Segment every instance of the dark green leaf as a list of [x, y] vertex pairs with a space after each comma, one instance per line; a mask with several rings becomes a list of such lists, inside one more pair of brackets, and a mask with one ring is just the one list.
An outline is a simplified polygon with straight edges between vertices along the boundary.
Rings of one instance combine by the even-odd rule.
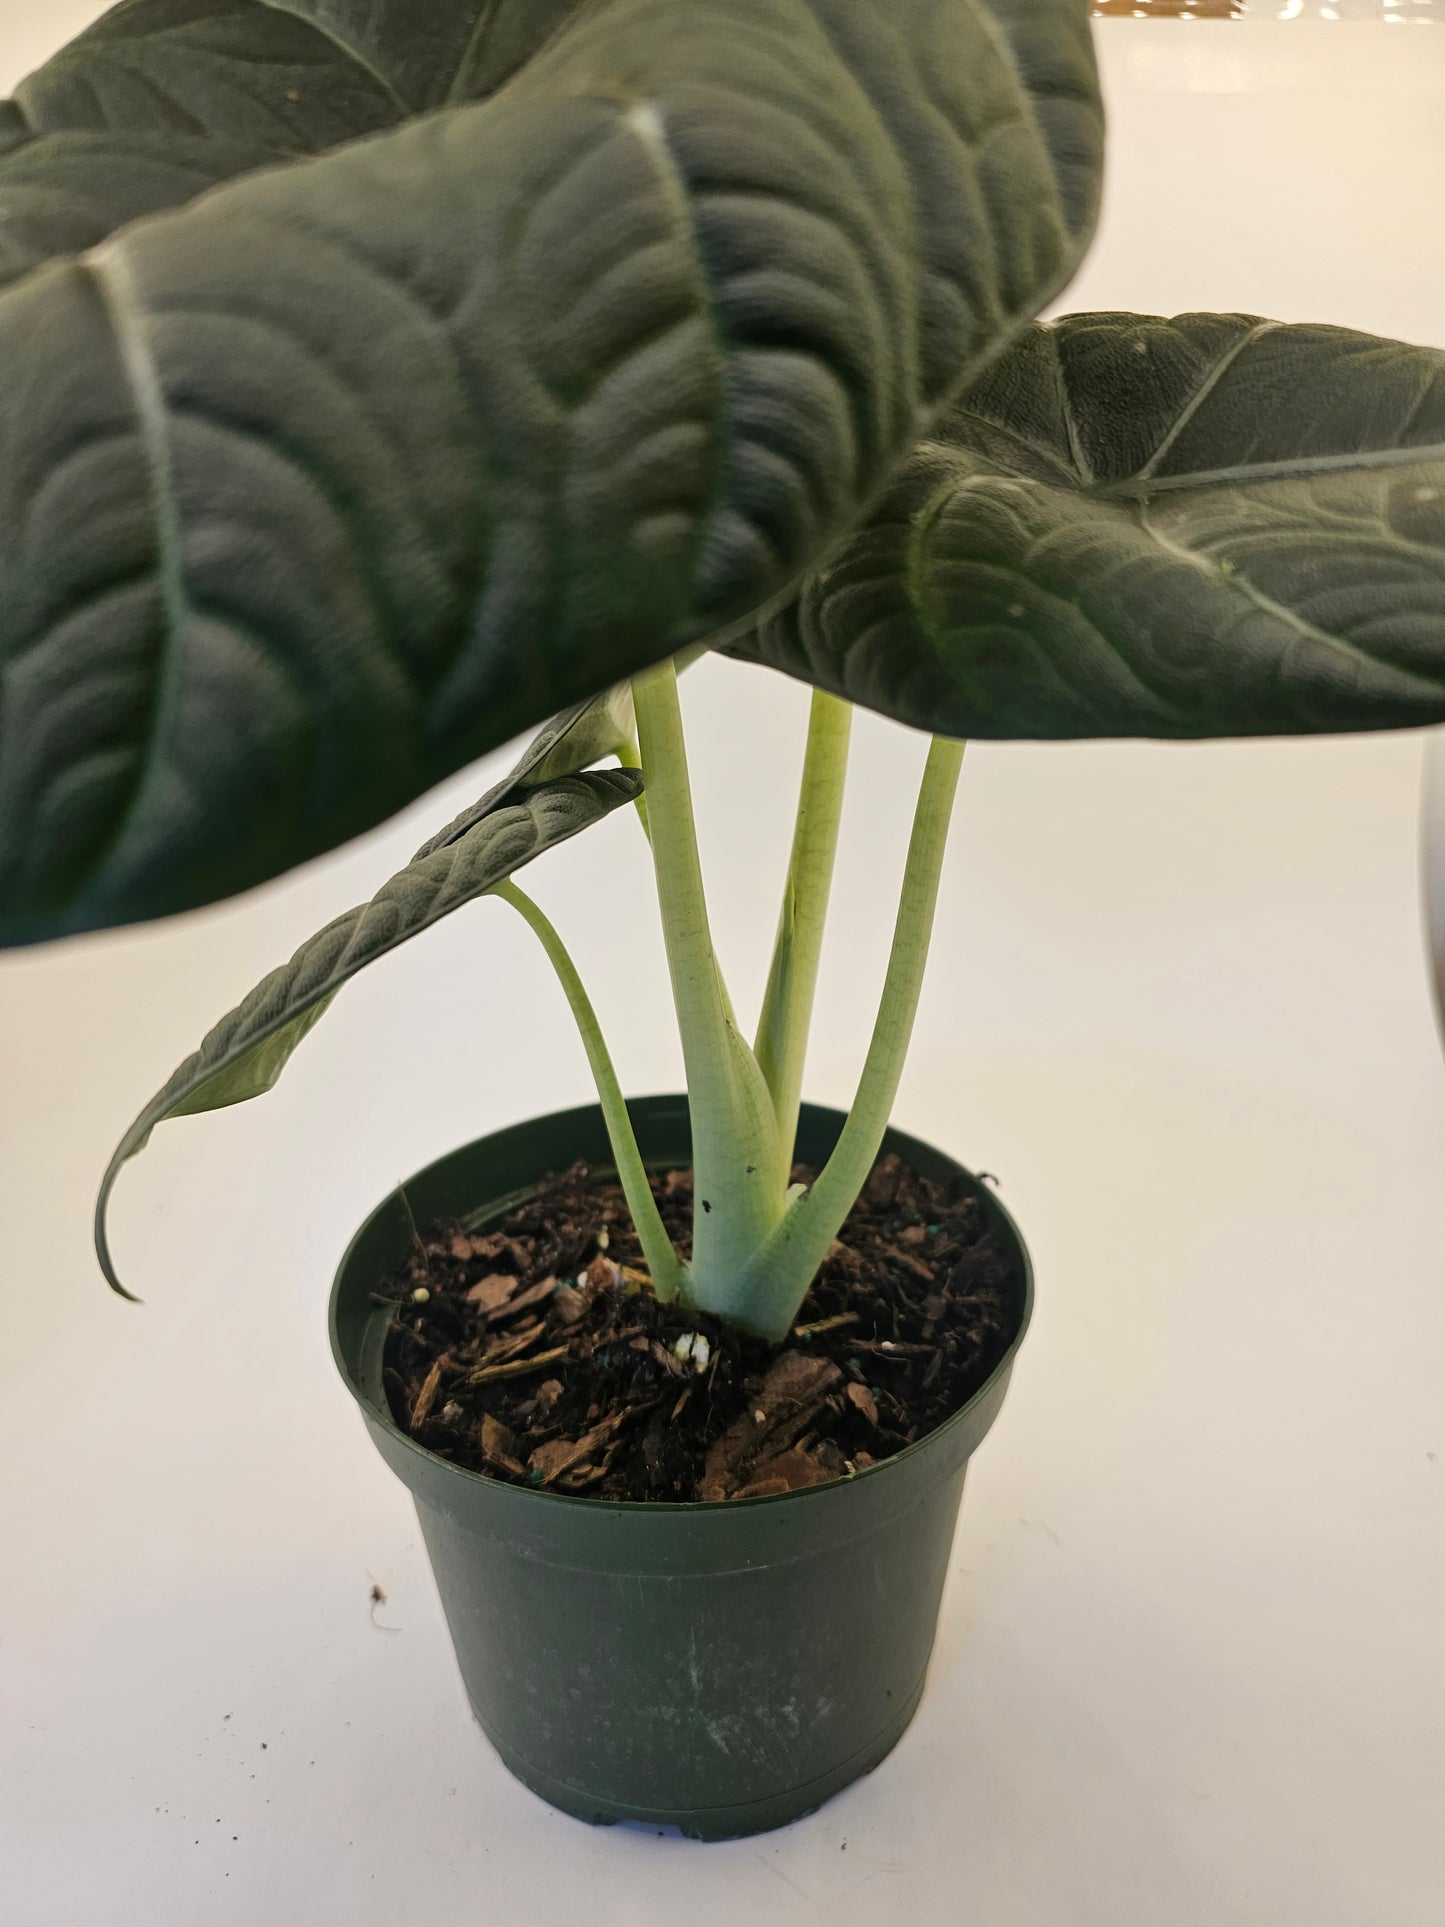
[[[278, 9], [258, 0], [130, 0], [109, 12], [20, 86], [0, 125], [0, 287], [46, 261], [81, 251], [133, 219], [187, 202], [210, 187], [256, 168], [293, 160], [398, 123], [408, 112], [393, 80], [362, 53], [307, 19], [305, 5]], [[397, 17], [401, 6], [395, 1], [382, 12]], [[361, 15], [363, 6], [335, 9]]]
[[105, 1220], [111, 1192], [124, 1163], [144, 1148], [155, 1125], [169, 1118], [218, 1109], [259, 1096], [273, 1087], [289, 1058], [346, 982], [372, 963], [499, 884], [544, 852], [639, 796], [643, 779], [634, 771], [610, 770], [556, 779], [497, 809], [457, 840], [417, 860], [393, 877], [368, 904], [346, 912], [301, 946], [290, 962], [273, 972], [209, 1033], [198, 1050], [185, 1060], [127, 1130], [104, 1176], [96, 1210], [95, 1235], [100, 1263], [113, 1288], [122, 1291], [109, 1251]]
[[[164, 165], [205, 170], [195, 134], [307, 150], [15, 280], [0, 298], [0, 941], [19, 942], [181, 909], [261, 880], [369, 825], [488, 748], [686, 644], [725, 635], [791, 586], [868, 506], [935, 411], [1072, 272], [1094, 217], [1101, 128], [1083, 0], [628, 0], [487, 9], [424, 78], [398, 53], [402, 5], [299, 4], [330, 32], [250, 0], [132, 0], [30, 88], [7, 167], [26, 164], [25, 128], [51, 114], [88, 139], [159, 141], [145, 159], [74, 164], [59, 213], [21, 216], [29, 259], [85, 244], [97, 228], [170, 196]], [[365, 132], [436, 92], [449, 61], [448, 97], [511, 78], [491, 96], [310, 158], [309, 144]], [[456, 17], [429, 4], [419, 38]]]
[[575, 705], [550, 720], [528, 744], [520, 759], [502, 780], [423, 845], [413, 860], [418, 860], [455, 841], [501, 805], [556, 777], [576, 773], [633, 743], [635, 732], [630, 684], [620, 684], [585, 703]]
[[788, 609], [762, 624], [738, 651], [930, 730], [975, 737], [1206, 736], [1338, 731], [1416, 725], [1445, 720], [1445, 354], [1328, 327], [1275, 325], [1244, 316], [1184, 316], [1171, 321], [1104, 313], [1031, 330], [971, 389], [918, 451], [879, 510]]
[[207, 189], [251, 170], [304, 159], [444, 104], [484, 98], [517, 71], [575, 11], [580, 0], [123, 0], [0, 103], [0, 288], [48, 260], [80, 252], [136, 218], [186, 203]]
[[39, 136], [85, 131], [253, 139], [278, 155], [315, 153], [344, 139], [397, 122], [408, 110], [392, 82], [358, 50], [304, 16], [319, 10], [304, 5], [271, 6], [264, 0], [128, 0], [109, 11], [16, 89], [15, 104], [26, 125]]

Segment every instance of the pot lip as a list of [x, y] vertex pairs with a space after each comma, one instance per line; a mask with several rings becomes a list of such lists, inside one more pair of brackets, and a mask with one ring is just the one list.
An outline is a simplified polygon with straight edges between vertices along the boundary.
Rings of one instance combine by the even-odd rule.
[[[789, 1505], [861, 1485], [899, 1469], [962, 1425], [1008, 1375], [1033, 1317], [1035, 1286], [1032, 1256], [1011, 1212], [977, 1174], [949, 1158], [977, 1186], [998, 1227], [1012, 1239], [1022, 1266], [1023, 1291], [1018, 1323], [1006, 1349], [977, 1391], [940, 1425], [892, 1456], [855, 1473], [785, 1493], [716, 1501], [612, 1500], [511, 1484], [454, 1463], [415, 1441], [398, 1426], [388, 1407], [375, 1403], [353, 1372], [341, 1340], [337, 1313], [343, 1285], [355, 1250], [376, 1217], [402, 1189], [414, 1188], [431, 1168], [453, 1153], [444, 1153], [418, 1169], [376, 1204], [349, 1240], [333, 1278], [328, 1307], [328, 1331], [332, 1356], [343, 1382], [369, 1424], [381, 1426], [395, 1446], [419, 1462], [519, 1500], [601, 1514], [685, 1517], [734, 1515], [746, 1508]], [[809, 1105], [808, 1109], [842, 1118], [834, 1106]], [[889, 1136], [907, 1138], [908, 1134], [889, 1122]], [[579, 1116], [598, 1107], [569, 1107]], [[918, 1138], [913, 1143], [947, 1156]], [[567, 1117], [569, 1110], [541, 1116]]]

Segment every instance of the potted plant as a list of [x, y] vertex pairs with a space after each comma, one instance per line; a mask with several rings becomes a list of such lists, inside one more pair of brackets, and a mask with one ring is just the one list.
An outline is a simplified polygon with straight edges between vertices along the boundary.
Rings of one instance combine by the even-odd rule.
[[[1097, 208], [1102, 129], [1084, 11], [1067, 0], [517, 0], [517, 4], [127, 0], [26, 84], [0, 128], [0, 203], [10, 211], [0, 325], [17, 369], [0, 422], [0, 467], [20, 508], [6, 518], [0, 932], [19, 943], [181, 909], [260, 880], [376, 820], [444, 774], [556, 710], [508, 778], [434, 837], [372, 902], [335, 920], [217, 1027], [136, 1119], [102, 1184], [97, 1248], [114, 1179], [159, 1121], [260, 1095], [351, 975], [469, 900], [496, 894], [532, 925], [579, 1025], [599, 1104], [492, 1136], [441, 1160], [378, 1207], [343, 1260], [331, 1301], [336, 1357], [382, 1453], [413, 1489], [472, 1703], [512, 1768], [559, 1805], [592, 1818], [669, 1820], [705, 1836], [778, 1825], [877, 1763], [905, 1727], [921, 1690], [965, 1464], [1000, 1404], [1032, 1293], [1026, 1251], [998, 1201], [938, 1152], [890, 1132], [966, 737], [1208, 736], [1401, 727], [1445, 718], [1445, 357], [1433, 350], [1231, 314], [1033, 321], [1077, 266]], [[676, 670], [704, 646], [805, 678], [816, 688], [788, 880], [762, 1016], [749, 1043], [716, 966], [695, 843]], [[800, 1103], [853, 704], [879, 709], [930, 734], [883, 997], [855, 1103], [845, 1118]], [[628, 1103], [563, 938], [512, 879], [543, 851], [619, 807], [635, 807], [650, 841], [687, 1076], [686, 1096]]]

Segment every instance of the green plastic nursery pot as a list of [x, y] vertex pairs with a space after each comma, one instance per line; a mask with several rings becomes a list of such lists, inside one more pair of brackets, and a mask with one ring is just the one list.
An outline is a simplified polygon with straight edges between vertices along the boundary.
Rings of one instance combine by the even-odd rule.
[[[461, 1469], [413, 1442], [393, 1423], [382, 1387], [382, 1357], [389, 1313], [371, 1296], [408, 1254], [412, 1234], [399, 1194], [376, 1209], [352, 1242], [336, 1276], [330, 1312], [334, 1355], [382, 1456], [412, 1492], [467, 1693], [479, 1722], [511, 1771], [553, 1805], [588, 1821], [672, 1825], [697, 1838], [716, 1839], [769, 1830], [807, 1813], [883, 1760], [908, 1725], [922, 1693], [968, 1460], [997, 1416], [1033, 1303], [1029, 1258], [1010, 1216], [985, 1192], [990, 1221], [1019, 1259], [1018, 1322], [1007, 1354], [965, 1408], [902, 1454], [854, 1477], [784, 1495], [715, 1504], [626, 1504], [534, 1491]], [[592, 1106], [540, 1118], [488, 1136], [435, 1162], [405, 1186], [416, 1222], [455, 1218], [474, 1230], [496, 1220], [550, 1173], [584, 1159], [601, 1175], [614, 1169], [600, 1109]], [[692, 1157], [686, 1099], [665, 1096], [630, 1106], [644, 1158], [654, 1166], [686, 1166]], [[797, 1155], [815, 1167], [827, 1157], [845, 1120], [840, 1112], [804, 1106]], [[885, 1144], [926, 1176], [946, 1180], [961, 1168], [934, 1149], [893, 1131]]]

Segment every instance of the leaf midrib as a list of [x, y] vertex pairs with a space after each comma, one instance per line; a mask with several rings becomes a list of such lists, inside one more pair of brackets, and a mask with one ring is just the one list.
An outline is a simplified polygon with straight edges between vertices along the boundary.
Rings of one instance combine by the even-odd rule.
[[1445, 459], [1445, 443], [1438, 442], [1395, 449], [1360, 451], [1331, 455], [1286, 458], [1266, 463], [1243, 463], [1224, 468], [1189, 472], [1163, 477], [1132, 476], [1115, 483], [1078, 487], [1078, 494], [1095, 500], [1146, 500], [1162, 493], [1227, 486], [1233, 483], [1257, 484], [1275, 480], [1308, 479], [1316, 475], [1403, 467]]
[[371, 61], [330, 26], [304, 13], [284, 0], [259, 0], [259, 4], [271, 11], [288, 16], [305, 25], [327, 40], [378, 84], [389, 96], [403, 116], [410, 117], [418, 110], [403, 97], [393, 82]]
[[[960, 413], [1023, 447], [1059, 474], [1059, 482], [1012, 473], [983, 457], [989, 472], [999, 479], [1034, 480], [1091, 501], [1146, 501], [1159, 494], [1223, 486], [1309, 478], [1318, 474], [1384, 469], [1445, 460], [1445, 442], [1414, 444], [1400, 448], [1349, 451], [1337, 454], [1282, 458], [1268, 462], [1246, 462], [1216, 469], [1189, 471], [1161, 477], [1147, 474], [1164, 447], [1164, 443], [1136, 473], [1112, 483], [1087, 482], [1076, 468], [1071, 475], [1058, 447], [1048, 447], [993, 416], [964, 408]], [[933, 444], [948, 452], [957, 452], [950, 443], [932, 438]]]
[[157, 777], [157, 757], [178, 700], [179, 656], [191, 613], [182, 557], [183, 526], [177, 497], [163, 380], [146, 333], [142, 304], [129, 261], [122, 247], [111, 239], [82, 257], [82, 264], [92, 277], [111, 328], [117, 357], [133, 401], [154, 513], [156, 541], [155, 571], [160, 592], [164, 632], [159, 640], [160, 659], [143, 763], [127, 805], [112, 828], [109, 844], [111, 861], [146, 803]]

